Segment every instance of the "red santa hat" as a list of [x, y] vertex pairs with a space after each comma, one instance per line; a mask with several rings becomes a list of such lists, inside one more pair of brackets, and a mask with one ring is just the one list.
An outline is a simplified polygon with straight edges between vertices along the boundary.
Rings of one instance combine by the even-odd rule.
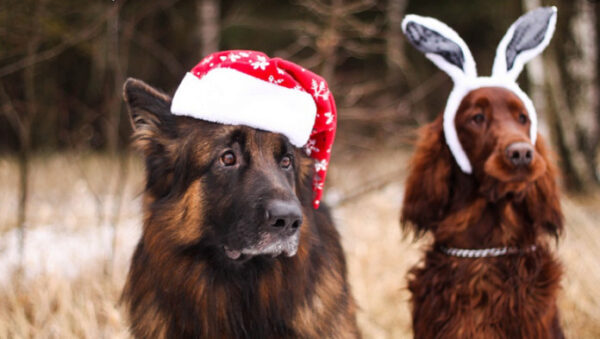
[[223, 124], [244, 125], [285, 135], [293, 145], [304, 148], [305, 152], [315, 160], [314, 167], [313, 189], [314, 193], [313, 206], [318, 209], [336, 130], [336, 106], [325, 79], [291, 62], [278, 58], [270, 58], [262, 52], [242, 50], [232, 50], [214, 53], [206, 57], [189, 72], [185, 76], [173, 97], [171, 109], [172, 113]]

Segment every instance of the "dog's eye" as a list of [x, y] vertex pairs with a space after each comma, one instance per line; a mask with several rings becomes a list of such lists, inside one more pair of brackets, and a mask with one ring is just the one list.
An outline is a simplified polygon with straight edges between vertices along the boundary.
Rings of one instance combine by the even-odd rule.
[[292, 164], [292, 160], [290, 156], [285, 156], [281, 159], [280, 164], [280, 166], [285, 169], [288, 169]]
[[520, 113], [518, 117], [518, 121], [522, 124], [526, 124], [528, 120], [527, 116], [523, 113]]
[[236, 164], [236, 158], [235, 154], [231, 151], [228, 151], [222, 154], [220, 159], [222, 164], [225, 166], [232, 166]]
[[482, 124], [485, 120], [485, 115], [482, 113], [477, 113], [479, 114], [475, 114], [472, 119], [477, 124]]

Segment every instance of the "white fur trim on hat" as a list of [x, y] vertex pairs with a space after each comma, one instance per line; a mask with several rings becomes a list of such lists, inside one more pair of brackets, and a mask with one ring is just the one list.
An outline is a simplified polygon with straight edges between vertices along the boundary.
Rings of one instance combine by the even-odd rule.
[[251, 127], [282, 134], [288, 137], [291, 143], [298, 147], [304, 146], [308, 140], [314, 124], [317, 108], [312, 96], [305, 92], [276, 85], [230, 68], [215, 68], [200, 78], [188, 72], [179, 86], [173, 98], [171, 108], [172, 113], [218, 123], [234, 125], [246, 125]]

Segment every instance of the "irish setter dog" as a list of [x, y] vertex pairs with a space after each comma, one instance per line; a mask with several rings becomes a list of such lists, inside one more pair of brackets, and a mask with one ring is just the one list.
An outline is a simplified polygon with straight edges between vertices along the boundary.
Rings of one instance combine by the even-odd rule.
[[541, 136], [533, 146], [529, 136], [530, 121], [523, 103], [510, 91], [497, 87], [484, 87], [472, 91], [461, 102], [455, 120], [458, 137], [473, 167], [472, 175], [463, 173], [455, 162], [444, 139], [442, 116], [423, 128], [406, 186], [401, 222], [405, 231], [412, 228], [418, 236], [430, 231], [435, 241], [426, 252], [423, 262], [410, 270], [408, 287], [412, 294], [413, 331], [416, 338], [563, 338], [556, 302], [562, 272], [560, 263], [551, 252], [548, 243], [553, 237], [557, 240], [563, 228], [563, 219], [555, 180], [556, 171], [549, 159], [549, 152]]

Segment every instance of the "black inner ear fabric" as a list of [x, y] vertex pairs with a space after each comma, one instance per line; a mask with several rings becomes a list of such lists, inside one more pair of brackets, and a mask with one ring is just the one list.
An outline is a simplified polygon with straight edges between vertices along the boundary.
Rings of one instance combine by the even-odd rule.
[[464, 71], [464, 55], [459, 45], [455, 42], [443, 36], [437, 32], [414, 22], [409, 22], [406, 26], [406, 35], [411, 44], [424, 53], [433, 53], [441, 56], [448, 62], [456, 66]]
[[519, 19], [515, 28], [513, 36], [506, 48], [506, 57], [507, 71], [509, 71], [513, 68], [516, 57], [523, 52], [534, 48], [542, 42], [545, 36], [553, 11], [551, 8], [539, 8], [532, 11]]

